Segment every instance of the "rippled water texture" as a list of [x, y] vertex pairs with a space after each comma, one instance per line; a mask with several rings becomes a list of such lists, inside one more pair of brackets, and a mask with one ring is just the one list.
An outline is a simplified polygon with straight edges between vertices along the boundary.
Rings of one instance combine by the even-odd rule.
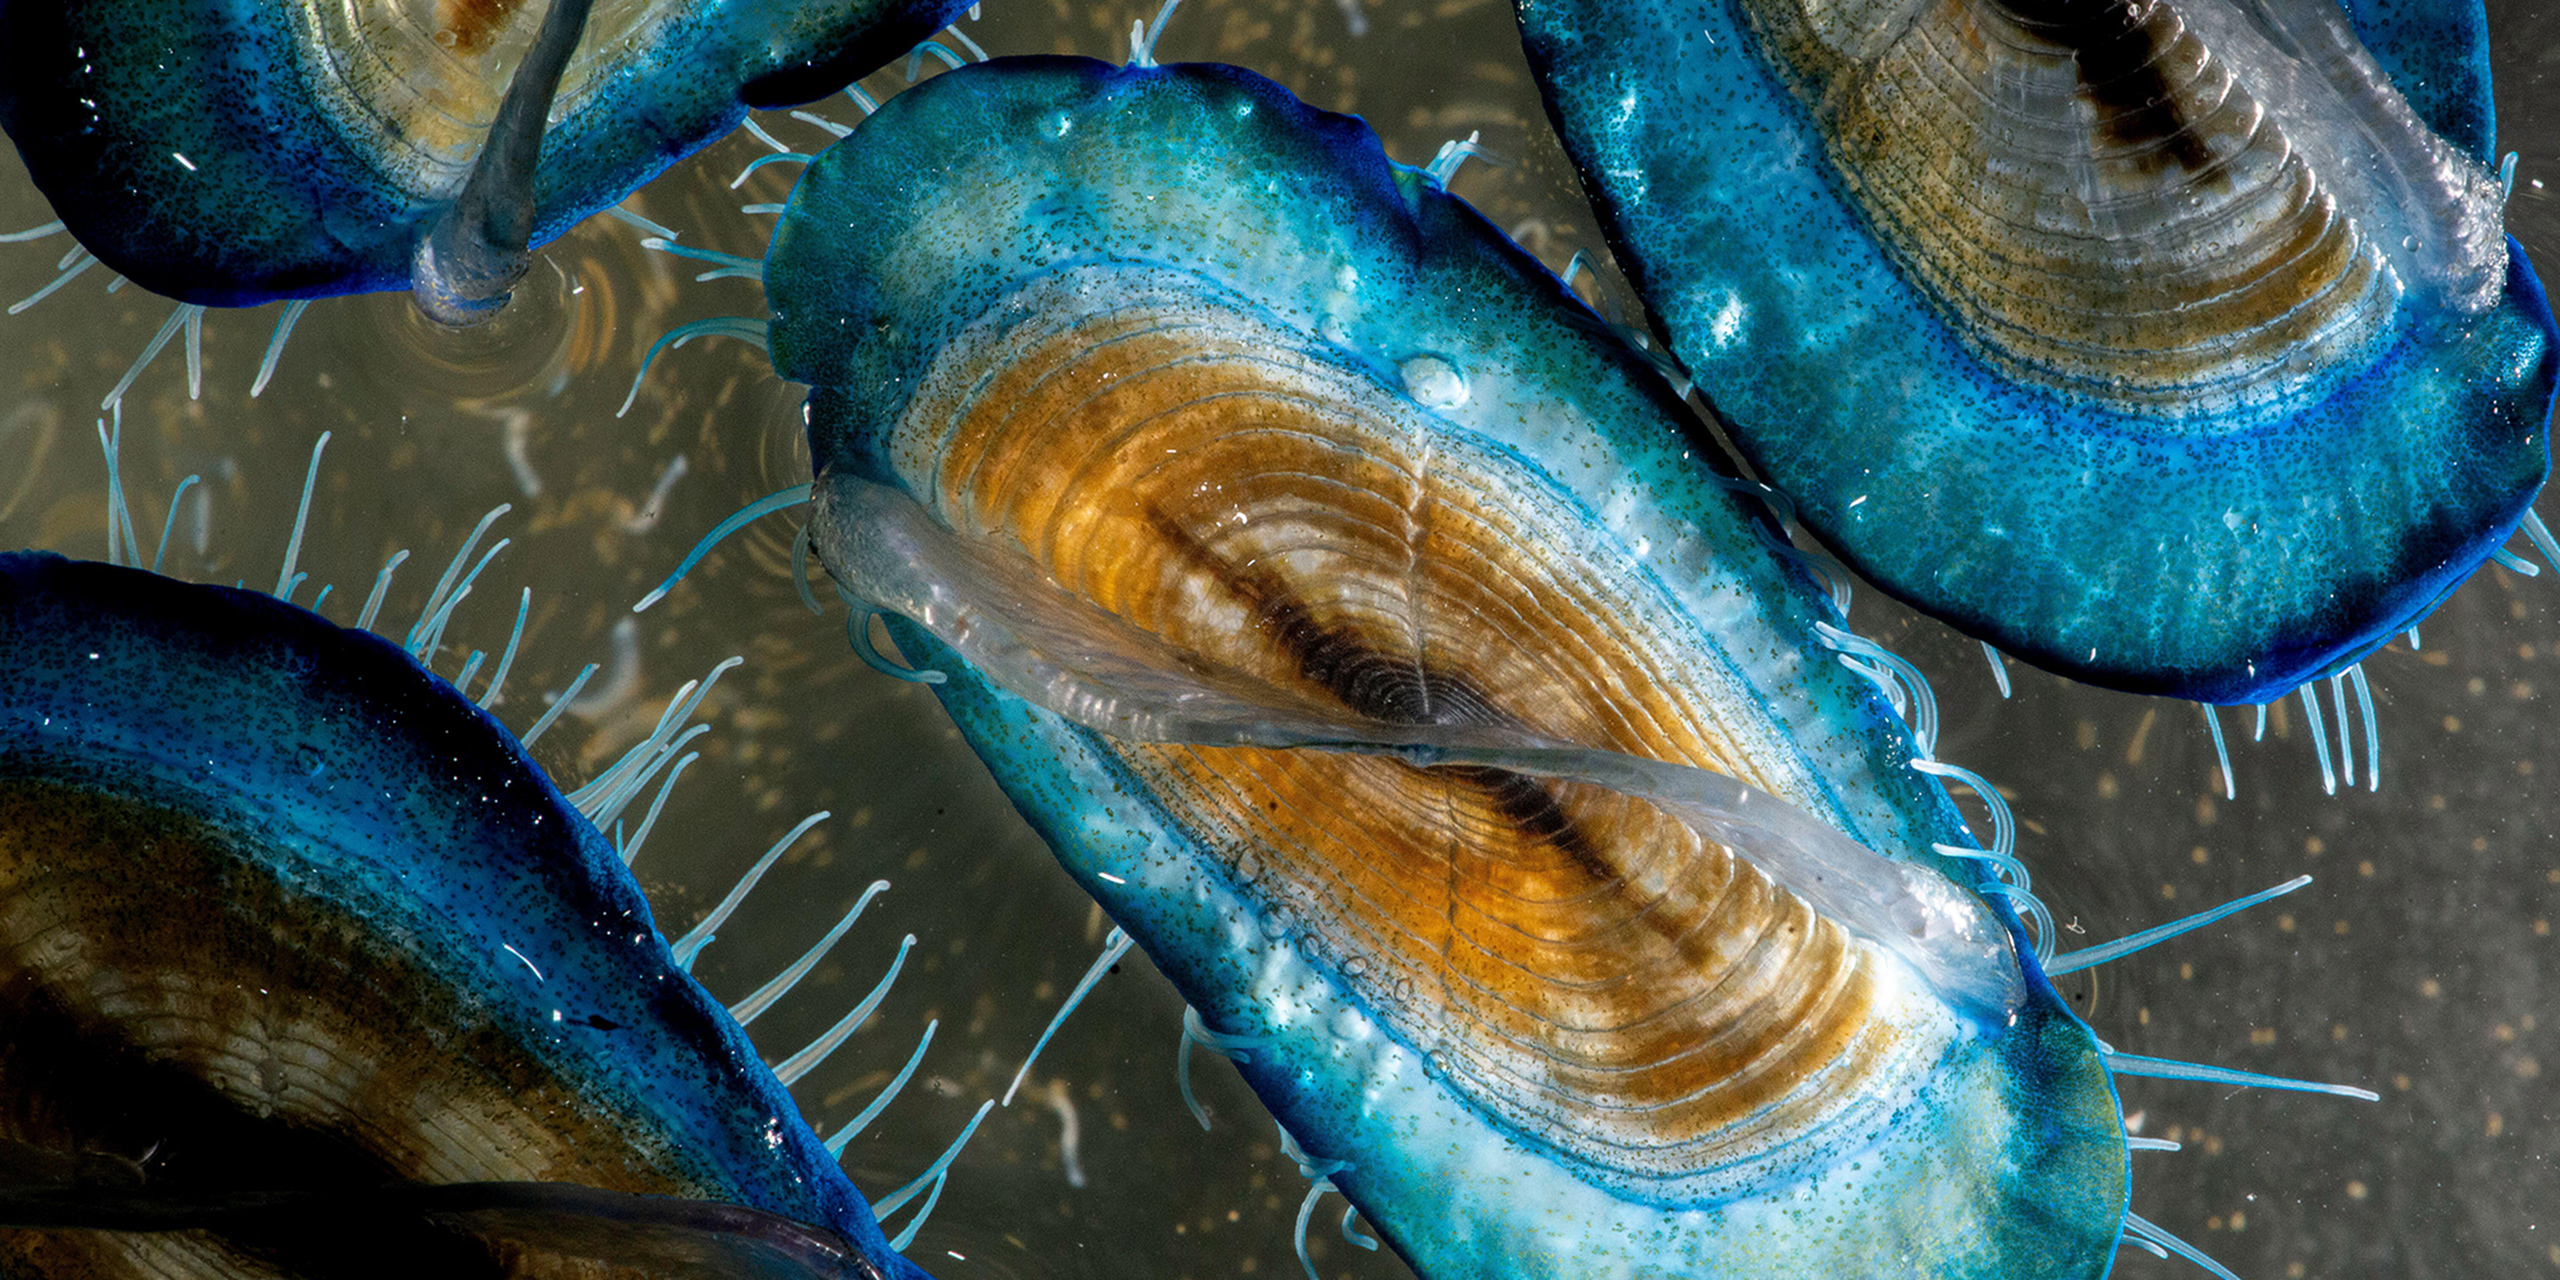
[[[2279, 711], [2262, 746], [2228, 713], [2241, 796], [2226, 802], [2195, 708], [2095, 692], [2016, 667], [2017, 697], [2001, 702], [1977, 647], [1861, 592], [1852, 620], [1932, 673], [1948, 713], [1940, 754], [2012, 788], [2040, 893], [2093, 941], [2309, 871], [2319, 883], [2271, 908], [2067, 987], [2118, 1049], [2372, 1085], [2378, 1106], [2145, 1080], [2124, 1084], [2146, 1135], [2184, 1138], [2187, 1152], [2136, 1157], [2135, 1210], [2207, 1248], [2245, 1277], [2530, 1274], [2560, 1265], [2560, 958], [2560, 856], [2545, 796], [2560, 765], [2541, 685], [2560, 684], [2560, 583], [2489, 569], [2421, 632], [2368, 663], [2382, 714], [2381, 790], [2354, 789], [2326, 799], [2297, 702]], [[585, 661], [616, 665], [614, 627], [699, 534], [744, 501], [806, 478], [796, 396], [744, 345], [705, 339], [663, 358], [627, 418], [612, 417], [648, 343], [675, 323], [757, 307], [751, 285], [691, 282], [694, 267], [640, 251], [626, 228], [599, 221], [554, 246], [498, 329], [459, 337], [424, 332], [401, 296], [315, 305], [264, 398], [246, 399], [272, 313], [217, 314], [207, 322], [205, 398], [192, 403], [173, 348], [127, 398], [126, 483], [148, 540], [179, 476], [206, 477], [180, 510], [171, 570], [211, 581], [273, 576], [313, 437], [333, 430], [303, 556], [343, 622], [387, 553], [414, 549], [392, 609], [414, 609], [461, 535], [491, 505], [516, 504], [495, 531], [514, 538], [451, 632], [483, 647], [502, 644], [519, 582], [536, 587], [533, 624], [500, 715], [521, 729]], [[850, 1116], [894, 1071], [929, 1016], [944, 1020], [923, 1076], [847, 1161], [858, 1185], [876, 1195], [912, 1177], [1005, 1080], [1101, 944], [1105, 925], [1006, 806], [925, 691], [869, 672], [846, 649], [841, 611], [809, 617], [787, 579], [791, 526], [776, 517], [718, 554], [631, 636], [627, 697], [590, 699], [535, 754], [572, 784], [645, 729], [675, 687], [733, 652], [748, 659], [714, 694], [712, 731], [636, 868], [672, 925], [686, 924], [768, 842], [815, 808], [836, 812], [702, 959], [713, 992], [734, 1000], [817, 937], [874, 876], [895, 882], [820, 974], [846, 1003], [866, 989], [906, 931], [923, 939], [879, 1021], [798, 1090], [822, 1125]], [[970, 1146], [914, 1255], [939, 1276], [1287, 1276], [1302, 1181], [1230, 1067], [1202, 1054], [1198, 1083], [1221, 1128], [1203, 1136], [1183, 1112], [1171, 1076], [1181, 1010], [1169, 987], [1133, 953], [1045, 1054], [1026, 1093]], [[1189, 2], [1159, 46], [1163, 59], [1219, 57], [1264, 71], [1321, 107], [1365, 113], [1407, 163], [1474, 129], [1507, 167], [1470, 161], [1452, 184], [1555, 267], [1598, 242], [1529, 87], [1506, 5], [1376, 3], [1357, 38], [1337, 3]], [[104, 553], [94, 407], [168, 313], [165, 304], [85, 278], [0, 329], [0, 543]], [[2505, 143], [2523, 151], [2510, 227], [2546, 262], [2560, 256], [2560, 51], [2560, 9], [2494, 3]], [[766, 222], [735, 207], [783, 196], [786, 167], [726, 189], [761, 144], [737, 137], [671, 173], [636, 203], [694, 244], [758, 254]], [[992, 50], [1122, 54], [1133, 7], [993, 1], [975, 37]], [[0, 301], [35, 292], [68, 244], [0, 245]], [[756, 1023], [758, 1040], [783, 1053], [824, 1026], [825, 1001], [804, 999]], [[1316, 1261], [1326, 1277], [1398, 1275], [1397, 1264], [1316, 1231]], [[15, 230], [48, 217], [11, 159], [0, 159], [0, 225]], [[2140, 1278], [2196, 1274], [2127, 1250], [2117, 1274]], [[796, 147], [826, 139], [784, 115], [766, 124]]]

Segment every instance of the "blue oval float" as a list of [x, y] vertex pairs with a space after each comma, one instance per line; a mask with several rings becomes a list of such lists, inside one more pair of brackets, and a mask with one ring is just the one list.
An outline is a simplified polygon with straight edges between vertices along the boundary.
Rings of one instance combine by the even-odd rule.
[[2226, 0], [2096, 5], [1996, 0], [1818, 10], [1783, 0], [1521, 0], [1520, 19], [1553, 116], [1632, 278], [1745, 454], [1827, 544], [1893, 595], [2026, 659], [2091, 683], [2226, 704], [2267, 699], [2346, 666], [2417, 621], [2510, 535], [2546, 476], [2555, 366], [2553, 317], [2523, 253], [2501, 232], [2481, 6]]
[[819, 549], [838, 579], [889, 611], [965, 733], [1064, 863], [1169, 973], [1281, 1122], [1309, 1175], [1343, 1191], [1423, 1275], [1855, 1275], [1922, 1262], [1940, 1276], [2103, 1275], [2125, 1221], [2126, 1145], [2100, 1049], [2047, 986], [1979, 863], [1938, 854], [1971, 839], [1876, 686], [1838, 660], [1837, 614], [1750, 496], [1712, 476], [1659, 374], [1426, 172], [1390, 165], [1369, 131], [1241, 70], [1012, 58], [948, 73], [897, 97], [803, 176], [764, 264], [776, 368], [809, 385]]

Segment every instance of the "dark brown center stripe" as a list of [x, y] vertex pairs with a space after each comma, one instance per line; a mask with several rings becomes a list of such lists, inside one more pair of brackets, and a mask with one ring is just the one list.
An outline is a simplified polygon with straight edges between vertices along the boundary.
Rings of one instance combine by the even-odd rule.
[[438, 42], [457, 54], [468, 56], [484, 52], [525, 4], [527, 0], [438, 0], [436, 11], [436, 37]]
[[2000, 0], [1998, 6], [2030, 31], [2072, 51], [2085, 95], [2096, 109], [2097, 125], [2103, 135], [2123, 148], [2148, 155], [2151, 169], [2171, 160], [2191, 171], [2202, 171], [2213, 158], [2203, 139], [2191, 132], [2164, 68], [2165, 57], [2182, 28], [2164, 4], [2153, 0]]
[[[1527, 735], [1699, 765], [1784, 793], [1719, 730], [1724, 716], [1671, 600], [1584, 511], [1562, 509], [1552, 486], [1471, 451], [1389, 392], [1318, 357], [1265, 320], [1189, 306], [1088, 312], [1098, 291], [1060, 286], [1060, 310], [1009, 302], [1021, 327], [984, 338], [993, 369], [949, 351], [911, 401], [897, 455], [930, 468], [906, 478], [959, 534], [1021, 549], [1065, 589], [1229, 673], [1270, 683], [1277, 703], [1316, 697], [1379, 723], [1516, 726]], [[1931, 1050], [1880, 1004], [1876, 967], [1863, 947], [1743, 861], [1651, 805], [1591, 784], [1334, 752], [1116, 744], [1113, 748], [1153, 803], [1404, 1040], [1446, 1067], [1451, 1088], [1563, 1152], [1620, 1174], [1680, 1179], [1769, 1157], [1808, 1127], [1838, 1120], [1880, 1097], [1874, 1077]]]
[[1816, 129], [1842, 193], [1959, 340], [2002, 377], [2143, 416], [2168, 429], [2212, 434], [2247, 428], [2250, 410], [2292, 403], [2317, 383], [2312, 371], [2360, 359], [2387, 328], [2398, 302], [2387, 271], [2347, 207], [2356, 185], [2294, 136], [2296, 104], [2258, 96], [2294, 92], [2264, 42], [2208, 40], [2186, 0], [1921, 0], [1880, 23], [1877, 8], [1794, 0], [1740, 0], [1762, 51]]
[[[1239, 565], [1216, 553], [1190, 529], [1150, 503], [1145, 509], [1148, 526], [1163, 539], [1175, 561], [1210, 578], [1262, 625], [1271, 642], [1291, 659], [1299, 673], [1362, 717], [1393, 724], [1518, 726], [1465, 677], [1433, 672], [1415, 658], [1394, 656], [1352, 628], [1320, 621], [1305, 594], [1270, 567]], [[1579, 829], [1553, 786], [1526, 775], [1489, 767], [1443, 766], [1417, 772], [1471, 789], [1523, 836], [1551, 846], [1571, 858], [1596, 883], [1614, 883], [1623, 877], [1600, 846]]]

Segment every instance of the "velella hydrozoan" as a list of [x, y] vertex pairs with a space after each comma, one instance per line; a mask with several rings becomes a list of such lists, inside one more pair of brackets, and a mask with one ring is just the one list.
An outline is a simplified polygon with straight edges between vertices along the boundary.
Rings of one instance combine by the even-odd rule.
[[[503, 727], [395, 645], [254, 592], [180, 584], [132, 569], [19, 552], [0, 559], [0, 696], [0, 913], [9, 1050], [1, 1222], [49, 1229], [0, 1233], [0, 1249], [37, 1274], [89, 1276], [176, 1266], [191, 1274], [519, 1274], [592, 1258], [672, 1274], [915, 1277], [878, 1225], [736, 1024], [684, 973], [704, 937], [688, 936], [672, 955], [623, 864], [647, 833], [648, 819], [617, 849], [547, 781]], [[615, 812], [677, 760], [689, 690], [638, 754], [576, 798]], [[467, 577], [467, 545], [411, 640], [430, 649]], [[869, 1012], [869, 1004], [778, 1071], [794, 1078]], [[497, 697], [516, 649], [511, 640], [477, 700]], [[289, 552], [278, 593], [300, 587]]]
[[2221, 703], [2261, 701], [2343, 668], [2419, 619], [2511, 534], [2546, 476], [2555, 363], [2551, 312], [2524, 256], [2501, 232], [2481, 8], [2297, 1], [2068, 5], [1979, 0], [1824, 11], [1780, 0], [1672, 0], [1634, 5], [1523, 0], [1520, 20], [1555, 119], [1630, 273], [1746, 455], [1820, 537], [1889, 592], [2021, 657], [2092, 683]]
[[0, 120], [86, 256], [154, 292], [197, 306], [232, 306], [394, 289], [411, 290], [431, 316], [459, 324], [501, 303], [526, 255], [740, 122], [748, 111], [821, 97], [893, 57], [968, 7], [956, 0], [673, 0], [652, 4], [549, 0], [543, 4], [258, 3], [254, 0], [117, 0], [69, 5], [13, 0], [0, 10], [10, 41], [0, 55]]
[[[810, 384], [818, 544], [832, 571], [875, 605], [899, 613], [958, 722], [1071, 869], [1172, 974], [1323, 1177], [1430, 1275], [1549, 1269], [1846, 1274], [1922, 1259], [1945, 1274], [2104, 1274], [2122, 1231], [2160, 1240], [2124, 1210], [2124, 1150], [2107, 1065], [2141, 1074], [2160, 1065], [2107, 1055], [2055, 1001], [2013, 925], [1973, 894], [1995, 892], [1927, 762], [1866, 682], [1826, 657], [1851, 642], [1750, 500], [1701, 478], [1653, 371], [1419, 170], [1392, 171], [1365, 130], [1233, 68], [1156, 68], [1025, 58], [957, 71], [898, 98], [804, 176], [764, 265], [777, 369]], [[1807, 866], [1701, 815], [1702, 765], [1746, 783], [1723, 815], [1816, 813], [1898, 856]], [[1691, 900], [1679, 866], [1710, 867], [1735, 901]], [[1980, 960], [1947, 960], [1965, 938], [1990, 941]], [[1661, 996], [1635, 973], [1705, 989]]]

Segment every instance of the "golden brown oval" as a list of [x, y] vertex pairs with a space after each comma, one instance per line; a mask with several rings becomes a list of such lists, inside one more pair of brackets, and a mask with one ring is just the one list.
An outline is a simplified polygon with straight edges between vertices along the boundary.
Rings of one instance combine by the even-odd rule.
[[[1761, 767], [1719, 721], [1714, 664], [1676, 604], [1548, 480], [1461, 435], [1372, 377], [1311, 353], [1300, 336], [1239, 310], [1154, 296], [1111, 308], [1065, 287], [1003, 309], [1020, 324], [953, 343], [918, 390], [889, 452], [908, 483], [961, 535], [1017, 545], [1069, 591], [1213, 663], [1376, 720], [1511, 725], [1541, 736], [1704, 767], [1786, 795], [1799, 780]], [[1477, 1106], [1617, 1178], [1733, 1181], [1818, 1127], [1875, 1124], [1954, 1033], [1941, 1010], [1909, 996], [1900, 965], [1653, 805], [1590, 784], [1315, 751], [1113, 744], [1148, 796], [1202, 841], [1375, 1012]]]

